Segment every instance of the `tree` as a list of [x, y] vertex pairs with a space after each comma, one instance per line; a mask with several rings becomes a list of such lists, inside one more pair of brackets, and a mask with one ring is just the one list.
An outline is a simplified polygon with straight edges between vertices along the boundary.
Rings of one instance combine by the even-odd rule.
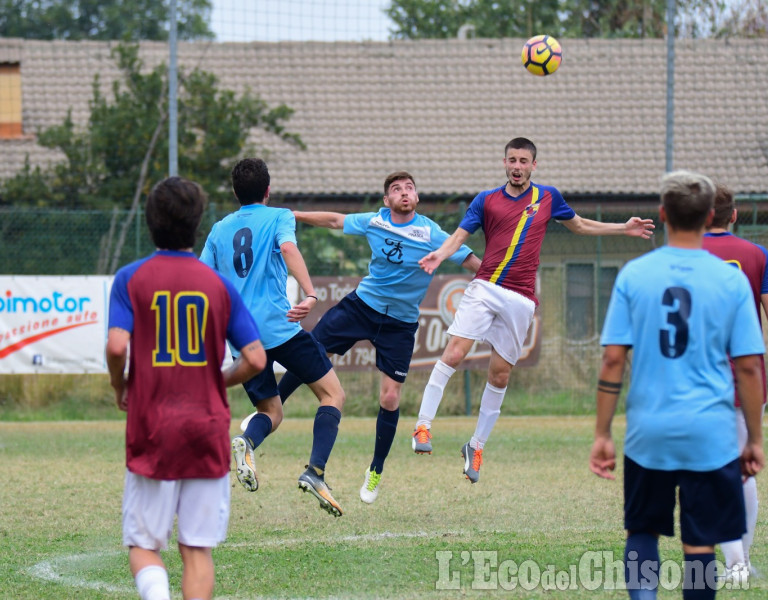
[[475, 36], [492, 38], [507, 37], [528, 37], [537, 31], [551, 30], [550, 24], [556, 22], [558, 17], [557, 11], [561, 0], [540, 0], [512, 3], [506, 3], [495, 0], [394, 0], [385, 12], [397, 27], [393, 34], [395, 38], [405, 39], [450, 38], [457, 37], [459, 28], [465, 25], [473, 26]]
[[[169, 0], [0, 0], [0, 37], [14, 37], [45, 40], [117, 40], [128, 41], [151, 40], [167, 40], [170, 11]], [[211, 9], [211, 0], [179, 0], [177, 10], [177, 30], [179, 39], [213, 39], [214, 35], [208, 26]]]
[[[667, 0], [521, 0], [517, 2], [493, 0], [393, 0], [385, 11], [395, 24], [393, 37], [404, 39], [445, 38], [457, 37], [460, 27], [467, 25], [472, 26], [477, 37], [528, 37], [543, 32], [557, 37], [586, 38], [658, 38], [666, 36], [666, 20]], [[726, 36], [733, 35], [765, 36], [768, 19], [768, 10], [764, 0], [677, 0], [676, 35], [687, 37]]]
[[[61, 151], [66, 159], [47, 170], [33, 169], [28, 165], [14, 177], [2, 183], [0, 196], [18, 206], [41, 206], [77, 209], [129, 209], [128, 217], [118, 227], [115, 223], [110, 229], [120, 232], [105, 241], [105, 253], [99, 271], [115, 272], [126, 233], [142, 199], [153, 183], [166, 176], [168, 164], [167, 67], [163, 64], [146, 73], [136, 45], [119, 45], [111, 52], [124, 77], [113, 83], [110, 98], [102, 93], [98, 74], [94, 79], [89, 121], [86, 127], [77, 127], [69, 115], [63, 123], [39, 133], [38, 144]], [[252, 128], [260, 128], [299, 148], [305, 148], [300, 136], [286, 130], [285, 123], [294, 112], [286, 105], [270, 107], [260, 98], [247, 90], [240, 96], [229, 90], [220, 89], [217, 77], [196, 67], [188, 73], [180, 72], [178, 112], [179, 147], [179, 172], [200, 183], [214, 202], [232, 202], [228, 183], [231, 166], [236, 158], [246, 153], [265, 155], [265, 149], [248, 146], [247, 138]]]

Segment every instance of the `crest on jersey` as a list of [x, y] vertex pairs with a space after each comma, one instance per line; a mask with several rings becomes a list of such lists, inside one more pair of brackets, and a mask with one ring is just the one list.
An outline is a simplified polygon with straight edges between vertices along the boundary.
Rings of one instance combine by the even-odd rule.
[[535, 215], [538, 211], [541, 205], [538, 203], [532, 203], [525, 208], [525, 212], [528, 217], [531, 217]]

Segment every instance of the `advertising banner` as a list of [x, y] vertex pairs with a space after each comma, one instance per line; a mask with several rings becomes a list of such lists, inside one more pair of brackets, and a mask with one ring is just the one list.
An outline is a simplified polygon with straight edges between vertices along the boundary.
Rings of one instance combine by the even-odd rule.
[[[470, 275], [435, 275], [421, 305], [419, 322], [411, 365], [411, 369], [431, 369], [440, 357], [449, 338], [447, 331], [466, 287], [471, 279]], [[309, 332], [325, 312], [356, 287], [361, 278], [351, 277], [312, 277], [319, 304], [301, 324]], [[376, 353], [370, 342], [359, 342], [343, 356], [332, 355], [331, 360], [338, 371], [349, 371], [375, 369]], [[540, 346], [540, 318], [538, 308], [532, 325], [529, 330], [522, 355], [516, 366], [533, 366], [538, 362]], [[459, 369], [486, 369], [491, 350], [486, 343], [476, 343]]]
[[[0, 276], [0, 374], [25, 373], [106, 373], [104, 350], [107, 331], [108, 303], [113, 276]], [[471, 278], [467, 275], [437, 275], [433, 279], [421, 307], [411, 369], [431, 369], [440, 356], [448, 340], [447, 330], [466, 287]], [[356, 287], [360, 279], [355, 277], [312, 277], [319, 303], [301, 325], [309, 332], [328, 309]], [[334, 367], [342, 372], [376, 369], [376, 351], [369, 342], [360, 342], [343, 356], [331, 356]], [[534, 366], [538, 361], [540, 345], [540, 318], [537, 310], [517, 366]], [[460, 369], [486, 369], [491, 347], [476, 343], [462, 365]], [[293, 277], [288, 280], [288, 294], [298, 303], [300, 292]]]
[[0, 276], [0, 374], [23, 373], [77, 373], [106, 372], [104, 349], [106, 337], [108, 299], [113, 277], [109, 276]]

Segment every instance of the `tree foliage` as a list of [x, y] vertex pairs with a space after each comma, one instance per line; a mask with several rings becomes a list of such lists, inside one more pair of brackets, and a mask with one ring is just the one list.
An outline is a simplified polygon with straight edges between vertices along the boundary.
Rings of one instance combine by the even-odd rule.
[[[112, 53], [123, 77], [113, 83], [110, 94], [105, 94], [98, 76], [94, 77], [89, 122], [84, 126], [77, 126], [69, 114], [62, 123], [40, 132], [37, 140], [40, 145], [60, 151], [66, 159], [48, 169], [32, 168], [28, 162], [22, 170], [0, 186], [0, 198], [17, 206], [77, 209], [129, 209], [129, 220], [119, 226], [122, 238], [142, 199], [154, 183], [168, 175], [168, 130], [167, 67], [162, 64], [151, 70], [145, 69], [136, 45], [117, 45]], [[255, 128], [263, 129], [279, 139], [303, 149], [303, 142], [298, 135], [287, 131], [285, 124], [294, 111], [285, 105], [270, 107], [259, 97], [247, 90], [239, 96], [230, 90], [221, 89], [217, 78], [211, 73], [196, 68], [187, 73], [179, 72], [178, 116], [179, 174], [200, 182], [213, 202], [231, 203], [229, 175], [233, 161], [245, 154], [269, 155], [266, 149], [249, 146], [248, 135]], [[99, 272], [113, 272], [120, 254], [121, 241], [109, 240], [107, 247], [111, 257], [106, 257]]]
[[[167, 91], [167, 68], [163, 63], [150, 71], [145, 70], [136, 45], [118, 45], [112, 53], [124, 77], [112, 83], [111, 94], [104, 94], [98, 75], [94, 78], [89, 120], [86, 126], [78, 127], [69, 116], [60, 124], [39, 132], [38, 144], [61, 152], [66, 159], [47, 170], [27, 166], [13, 178], [2, 183], [2, 196], [21, 206], [54, 207], [83, 209], [126, 208], [130, 207], [142, 162], [159, 123], [162, 131], [150, 157], [146, 187], [167, 175], [168, 162]], [[178, 114], [179, 172], [199, 182], [215, 201], [227, 201], [230, 196], [228, 181], [231, 163], [245, 152], [264, 154], [265, 149], [248, 147], [248, 134], [254, 128], [260, 128], [302, 149], [304, 144], [298, 135], [287, 131], [285, 124], [294, 111], [285, 105], [271, 107], [247, 89], [240, 97], [230, 90], [220, 89], [217, 77], [210, 73], [197, 68], [179, 75]]]
[[[385, 12], [394, 23], [393, 37], [401, 39], [448, 38], [457, 37], [462, 27], [470, 27], [476, 37], [498, 38], [503, 37], [527, 37], [544, 32], [558, 37], [585, 38], [660, 38], [666, 35], [667, 0], [521, 0], [517, 2], [494, 0], [393, 0]], [[696, 37], [740, 35], [765, 36], [768, 22], [768, 8], [764, 0], [677, 0], [676, 32], [678, 36]]]
[[[151, 40], [167, 40], [170, 11], [170, 0], [0, 0], [0, 37], [14, 37], [45, 40], [117, 40], [128, 41]], [[179, 39], [212, 39], [214, 35], [208, 25], [210, 20], [211, 0], [177, 0], [177, 30]]]

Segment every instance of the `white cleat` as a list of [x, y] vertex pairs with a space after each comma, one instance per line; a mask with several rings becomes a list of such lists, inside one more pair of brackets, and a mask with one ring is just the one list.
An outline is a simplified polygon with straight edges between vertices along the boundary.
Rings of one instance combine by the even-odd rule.
[[360, 490], [360, 497], [362, 501], [368, 504], [372, 504], [377, 498], [379, 491], [379, 487], [381, 479], [381, 474], [371, 470], [367, 470], [365, 476], [365, 480], [363, 485]]

